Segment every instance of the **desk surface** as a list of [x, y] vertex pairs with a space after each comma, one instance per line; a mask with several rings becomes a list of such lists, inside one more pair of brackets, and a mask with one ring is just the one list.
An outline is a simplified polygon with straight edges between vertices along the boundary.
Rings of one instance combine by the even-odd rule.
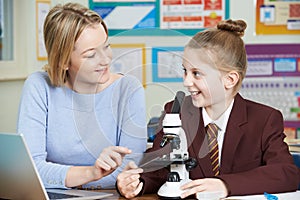
[[[280, 200], [299, 200], [300, 198], [300, 190], [297, 190], [299, 191], [286, 193], [275, 194], [278, 198]], [[238, 200], [265, 200], [265, 199], [264, 195], [251, 195], [247, 196], [236, 196], [224, 198], [227, 200]], [[105, 200], [113, 200], [111, 199], [118, 200], [123, 200], [127, 198], [121, 197], [120, 197], [116, 190], [101, 190], [99, 191], [111, 193], [113, 194], [113, 196], [102, 199]], [[159, 199], [157, 195], [155, 194], [148, 194], [138, 197], [132, 199], [134, 200], [152, 200]]]
[[[278, 199], [279, 200], [299, 200], [300, 198], [300, 190], [296, 190], [298, 191], [292, 192], [282, 193], [274, 194]], [[234, 196], [226, 198], [224, 199], [227, 200], [266, 200], [265, 196], [263, 195], [248, 195], [244, 196]]]
[[[123, 200], [127, 198], [121, 197], [120, 196], [116, 190], [99, 190], [102, 192], [112, 193], [114, 195], [106, 198], [103, 198], [103, 200], [115, 200], [119, 199], [117, 200]], [[134, 198], [134, 200], [152, 200], [159, 199], [157, 195], [155, 194], [145, 194], [145, 195], [138, 197]]]

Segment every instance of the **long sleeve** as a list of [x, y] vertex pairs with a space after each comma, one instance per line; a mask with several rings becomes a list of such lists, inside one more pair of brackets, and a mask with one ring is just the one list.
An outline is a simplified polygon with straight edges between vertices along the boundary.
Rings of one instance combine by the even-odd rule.
[[33, 158], [38, 169], [44, 184], [48, 188], [65, 188], [64, 182], [69, 166], [65, 165], [64, 166], [49, 162], [46, 162], [47, 155], [46, 142], [47, 134], [46, 136], [47, 129], [48, 107], [48, 99], [49, 86], [45, 78], [45, 74], [35, 73], [28, 78], [25, 82], [20, 102], [19, 111], [18, 121], [17, 126], [17, 132], [24, 134], [27, 143], [30, 148], [30, 151]]
[[[216, 178], [222, 179], [228, 187], [229, 195], [241, 195], [260, 194], [264, 192], [275, 193], [282, 192], [295, 191], [298, 187], [300, 174], [298, 168], [293, 162], [291, 154], [289, 153], [287, 144], [283, 141], [285, 136], [283, 132], [283, 119], [282, 115], [279, 111], [267, 106], [243, 99], [240, 95], [237, 95], [227, 124], [222, 150], [220, 173]], [[189, 174], [189, 178], [193, 180], [204, 178], [214, 178], [204, 141], [205, 135], [204, 123], [201, 113], [201, 108], [194, 107], [189, 96], [184, 99], [181, 115], [182, 125], [184, 130], [190, 143], [189, 148], [189, 156], [196, 159], [198, 164]], [[141, 174], [144, 182], [144, 187], [142, 193], [156, 193], [162, 184], [167, 180], [168, 168], [164, 168], [148, 173]], [[153, 148], [146, 152], [155, 152], [159, 157], [159, 144], [163, 135], [161, 128], [154, 141]], [[168, 103], [165, 107], [165, 112], [169, 111], [172, 104]]]
[[[283, 141], [285, 136], [283, 132], [283, 119], [281, 113], [275, 110], [273, 110], [264, 114], [269, 116], [261, 123], [257, 124], [258, 128], [263, 123], [262, 133], [258, 135], [260, 142], [256, 143], [245, 144], [240, 151], [236, 151], [237, 160], [232, 167], [232, 173], [222, 174], [219, 176], [227, 185], [231, 195], [256, 194], [266, 192], [272, 193], [293, 191], [298, 188], [299, 180], [298, 168], [294, 165], [293, 160], [289, 153], [287, 145]], [[247, 148], [254, 156], [253, 158], [249, 156], [240, 154]], [[256, 144], [261, 144], [260, 149], [256, 148]], [[245, 158], [249, 162], [242, 161], [242, 156]], [[238, 159], [241, 161], [239, 165]], [[246, 134], [251, 134], [250, 132]]]
[[[19, 109], [18, 132], [24, 134], [33, 158], [43, 182], [46, 188], [65, 188], [65, 181], [67, 172], [70, 166], [92, 166], [104, 148], [111, 146], [125, 146], [132, 150], [133, 154], [125, 158], [122, 165], [124, 166], [128, 159], [132, 159], [139, 156], [145, 151], [147, 143], [146, 121], [144, 91], [138, 80], [131, 76], [125, 76], [117, 80], [107, 88], [99, 93], [95, 94], [79, 94], [65, 87], [52, 87], [46, 73], [39, 72], [31, 75], [25, 82]], [[123, 167], [120, 167], [111, 174], [97, 181], [91, 182], [83, 186], [90, 188], [114, 188], [116, 177]]]

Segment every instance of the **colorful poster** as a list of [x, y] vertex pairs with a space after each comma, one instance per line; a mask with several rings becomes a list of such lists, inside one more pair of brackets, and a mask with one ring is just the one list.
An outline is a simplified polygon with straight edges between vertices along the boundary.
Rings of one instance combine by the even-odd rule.
[[300, 0], [257, 0], [256, 9], [256, 33], [259, 34], [300, 34]]
[[[118, 2], [116, 3], [121, 2], [145, 2], [145, 0], [96, 0], [92, 0], [92, 2]], [[146, 0], [148, 2], [153, 2], [156, 0]]]
[[150, 35], [154, 36], [165, 35], [193, 35], [202, 30], [215, 26], [220, 21], [229, 18], [229, 0], [131, 0], [89, 0], [89, 7], [93, 10], [100, 14], [108, 26], [110, 35], [120, 35], [124, 36], [135, 35]]
[[284, 131], [288, 138], [295, 138], [296, 136], [300, 139], [300, 114], [300, 44], [248, 44], [246, 47], [248, 62], [248, 66], [245, 79], [243, 80], [242, 87], [240, 92], [244, 98], [250, 99], [270, 106], [280, 110], [284, 118], [285, 130]]
[[127, 4], [107, 4], [97, 5], [92, 9], [100, 14], [111, 31], [112, 30], [127, 30], [141, 28], [155, 28], [155, 3], [145, 3], [137, 4], [133, 3]]
[[225, 0], [160, 0], [160, 29], [184, 29], [207, 28], [215, 26], [219, 21], [225, 19]]
[[263, 44], [251, 45], [247, 44], [246, 48], [248, 60], [248, 66], [246, 76], [249, 77], [273, 76], [278, 77], [294, 76], [299, 77], [300, 75], [300, 44]]

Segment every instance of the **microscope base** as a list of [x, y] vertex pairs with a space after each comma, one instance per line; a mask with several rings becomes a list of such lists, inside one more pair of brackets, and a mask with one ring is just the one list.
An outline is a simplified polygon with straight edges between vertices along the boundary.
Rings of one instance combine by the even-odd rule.
[[167, 182], [163, 184], [160, 188], [158, 192], [158, 197], [159, 195], [160, 199], [181, 199], [180, 196], [184, 191], [180, 189], [180, 186], [192, 180], [189, 179], [187, 180], [182, 180], [179, 182]]
[[167, 197], [159, 196], [158, 195], [159, 199], [166, 200], [180, 200], [181, 199], [179, 195], [179, 197]]

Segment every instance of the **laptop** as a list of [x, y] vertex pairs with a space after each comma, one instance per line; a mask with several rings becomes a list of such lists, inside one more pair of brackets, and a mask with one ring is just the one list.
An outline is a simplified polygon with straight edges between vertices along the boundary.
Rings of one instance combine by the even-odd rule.
[[72, 189], [68, 190], [60, 189], [52, 189], [46, 190], [44, 186], [38, 173], [25, 141], [23, 134], [4, 133], [0, 133], [0, 199], [11, 199], [34, 200], [68, 199], [80, 200], [83, 199], [100, 199], [114, 195], [110, 193]]

